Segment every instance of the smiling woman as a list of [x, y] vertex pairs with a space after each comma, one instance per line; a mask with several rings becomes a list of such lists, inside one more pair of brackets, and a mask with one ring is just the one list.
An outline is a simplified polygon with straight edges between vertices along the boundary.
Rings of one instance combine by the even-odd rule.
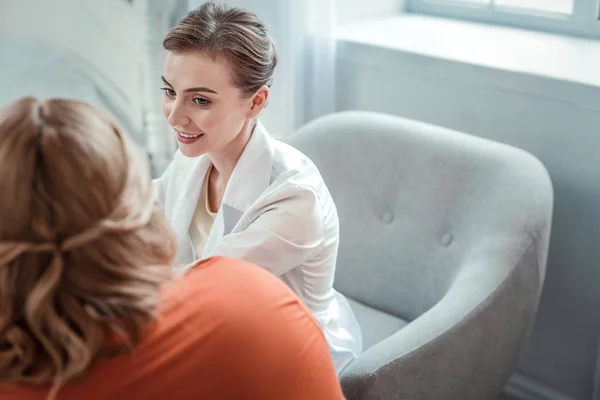
[[162, 110], [178, 141], [179, 150], [164, 175], [156, 181], [159, 198], [177, 235], [178, 261], [185, 266], [196, 260], [218, 255], [244, 259], [260, 266], [282, 279], [305, 303], [313, 313], [324, 331], [339, 374], [361, 351], [360, 329], [347, 300], [333, 289], [339, 238], [339, 224], [336, 206], [316, 166], [302, 153], [272, 138], [258, 119], [267, 103], [277, 61], [276, 51], [264, 25], [251, 12], [210, 2], [187, 14], [167, 35], [163, 43], [167, 53], [164, 66]]

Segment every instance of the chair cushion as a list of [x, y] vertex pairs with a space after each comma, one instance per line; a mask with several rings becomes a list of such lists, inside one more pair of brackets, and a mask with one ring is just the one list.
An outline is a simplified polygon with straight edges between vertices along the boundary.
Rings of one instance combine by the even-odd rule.
[[408, 324], [408, 322], [395, 316], [368, 306], [351, 298], [347, 298], [348, 301], [357, 318], [362, 330], [363, 346], [364, 351], [396, 332]]

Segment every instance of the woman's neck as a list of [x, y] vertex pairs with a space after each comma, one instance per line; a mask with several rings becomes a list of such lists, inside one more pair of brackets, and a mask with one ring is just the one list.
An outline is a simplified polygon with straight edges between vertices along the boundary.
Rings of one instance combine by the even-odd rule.
[[209, 209], [213, 212], [218, 212], [221, 205], [228, 182], [249, 140], [257, 121], [251, 120], [246, 123], [234, 140], [218, 152], [208, 154], [212, 164], [207, 177], [207, 192]]
[[240, 132], [235, 138], [224, 147], [214, 152], [208, 154], [209, 157], [213, 166], [212, 168], [211, 175], [221, 181], [228, 181], [232, 174], [252, 134], [252, 132], [256, 124], [256, 120], [250, 120], [245, 123]]

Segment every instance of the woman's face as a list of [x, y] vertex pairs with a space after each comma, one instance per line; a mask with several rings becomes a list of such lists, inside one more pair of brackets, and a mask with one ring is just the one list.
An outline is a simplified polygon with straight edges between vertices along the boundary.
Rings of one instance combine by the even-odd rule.
[[162, 106], [163, 114], [174, 131], [182, 154], [188, 157], [196, 157], [206, 153], [226, 153], [228, 149], [237, 147], [241, 132], [249, 120], [258, 115], [256, 94], [249, 98], [244, 98], [240, 89], [234, 85], [230, 71], [226, 61], [221, 59], [214, 60], [208, 55], [198, 52], [177, 53], [167, 52], [164, 68]]

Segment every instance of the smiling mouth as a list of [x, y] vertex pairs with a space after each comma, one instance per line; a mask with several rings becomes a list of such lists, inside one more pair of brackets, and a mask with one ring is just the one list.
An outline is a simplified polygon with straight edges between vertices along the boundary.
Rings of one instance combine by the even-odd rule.
[[202, 134], [193, 135], [191, 134], [185, 133], [178, 131], [176, 131], [178, 135], [182, 137], [182, 138], [189, 139], [199, 138]]
[[177, 132], [177, 136], [178, 136], [184, 139], [196, 139], [203, 135], [203, 133], [197, 135], [193, 135], [188, 133], [181, 132], [176, 130], [175, 132]]

